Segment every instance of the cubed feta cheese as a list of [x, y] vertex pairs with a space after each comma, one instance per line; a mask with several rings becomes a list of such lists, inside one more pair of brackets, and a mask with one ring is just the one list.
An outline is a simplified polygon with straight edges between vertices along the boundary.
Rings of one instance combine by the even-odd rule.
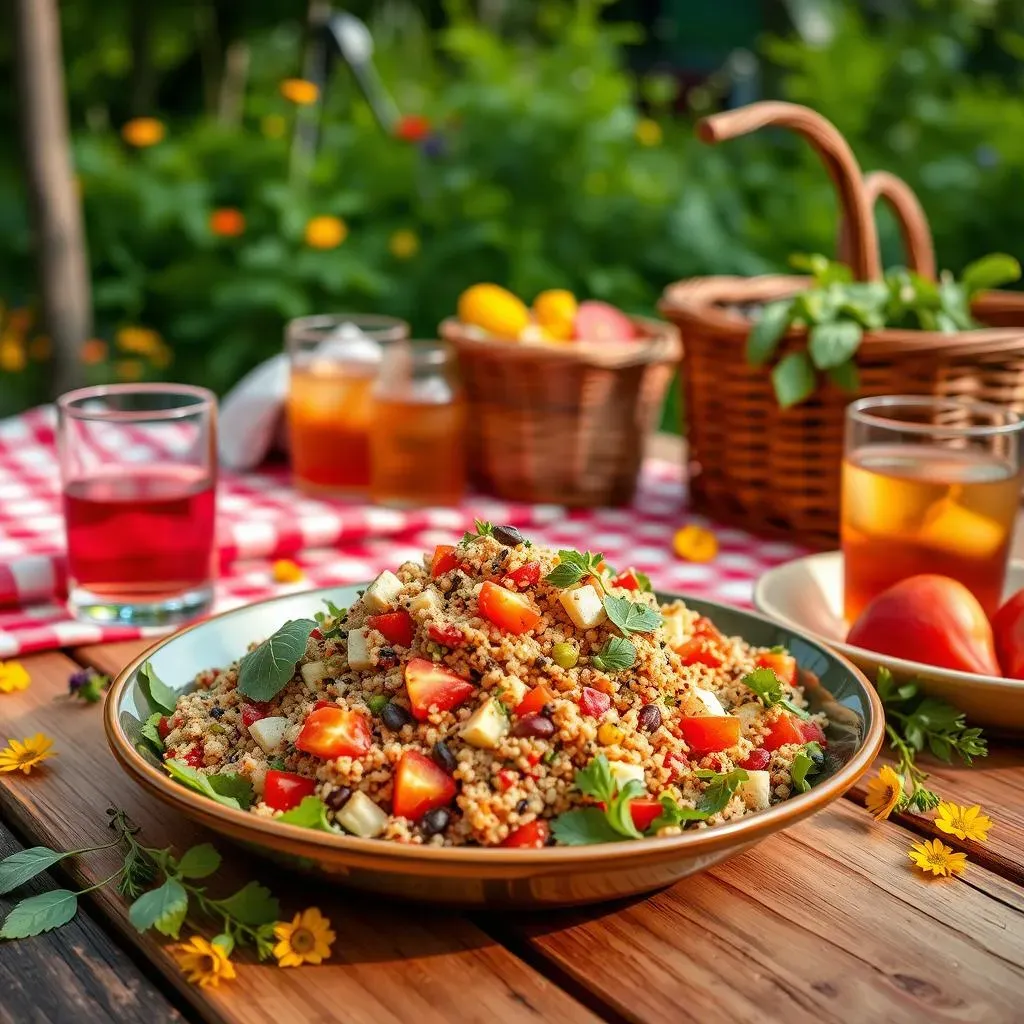
[[371, 583], [363, 596], [363, 603], [371, 612], [380, 613], [386, 611], [394, 606], [402, 587], [401, 581], [390, 570], [385, 570]]
[[751, 770], [747, 769], [748, 779], [738, 786], [737, 792], [742, 798], [747, 807], [752, 810], [760, 810], [767, 809], [770, 805], [771, 786], [770, 779], [770, 772], [765, 770]]
[[315, 661], [303, 664], [300, 669], [304, 682], [307, 686], [314, 687], [324, 679], [328, 677], [326, 665], [321, 661]]
[[693, 694], [703, 707], [704, 709], [702, 713], [707, 716], [723, 716], [727, 714], [723, 706], [715, 694], [711, 691], [696, 686], [692, 688]]
[[611, 774], [618, 788], [621, 790], [629, 781], [634, 780], [645, 783], [644, 771], [642, 766], [619, 761], [611, 761], [609, 766]]
[[374, 838], [384, 830], [389, 816], [365, 794], [357, 789], [335, 816], [335, 822], [350, 833], [363, 838]]
[[283, 740], [285, 732], [288, 726], [288, 721], [287, 717], [273, 716], [254, 721], [248, 728], [250, 735], [266, 753], [271, 754], [278, 750]]
[[606, 614], [601, 598], [594, 587], [590, 583], [572, 590], [560, 591], [559, 599], [573, 623], [580, 629], [591, 629], [601, 624], [606, 618]]
[[481, 749], [493, 749], [497, 746], [509, 728], [508, 719], [495, 699], [489, 699], [480, 706], [467, 721], [460, 731], [460, 735], [468, 744]]
[[663, 624], [665, 639], [671, 649], [676, 650], [688, 640], [682, 612], [670, 612], [663, 615]]
[[413, 617], [418, 620], [429, 618], [442, 610], [443, 606], [440, 595], [434, 588], [428, 588], [409, 601], [408, 610]]
[[501, 681], [499, 699], [508, 707], [515, 708], [525, 697], [527, 693], [527, 686], [523, 681], [515, 677], [506, 677]]
[[742, 728], [746, 732], [757, 724], [760, 719], [764, 709], [760, 702], [755, 701], [743, 704], [733, 710], [733, 715], [740, 719]]
[[369, 651], [367, 632], [366, 628], [357, 630], [350, 630], [347, 636], [348, 650], [347, 659], [350, 668], [355, 671], [366, 671], [374, 667]]

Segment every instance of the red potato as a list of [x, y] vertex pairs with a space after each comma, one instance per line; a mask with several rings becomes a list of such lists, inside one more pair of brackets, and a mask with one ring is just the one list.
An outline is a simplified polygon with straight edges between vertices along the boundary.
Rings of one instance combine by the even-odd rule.
[[992, 625], [996, 653], [1004, 676], [1014, 679], [1024, 679], [1024, 589], [1007, 599], [992, 619]]
[[1002, 675], [995, 656], [992, 628], [979, 602], [964, 585], [948, 577], [925, 574], [902, 580], [872, 600], [854, 623], [847, 637], [847, 643], [875, 652], [948, 669], [987, 675]]

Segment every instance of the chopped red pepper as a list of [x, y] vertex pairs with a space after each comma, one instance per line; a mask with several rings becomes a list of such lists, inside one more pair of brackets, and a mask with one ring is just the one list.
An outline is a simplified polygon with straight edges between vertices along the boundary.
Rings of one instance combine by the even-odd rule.
[[244, 703], [241, 708], [241, 717], [243, 726], [246, 730], [255, 722], [268, 717], [269, 713], [265, 705], [254, 703]]
[[408, 611], [403, 609], [395, 611], [369, 616], [366, 622], [370, 627], [380, 633], [390, 644], [406, 647], [411, 646], [414, 635], [414, 623]]
[[794, 716], [787, 714], [781, 714], [768, 728], [769, 730], [762, 743], [763, 750], [773, 751], [786, 744], [801, 744], [805, 742], [804, 734], [800, 727], [800, 723]]
[[547, 687], [542, 684], [533, 688], [516, 707], [514, 713], [518, 718], [530, 714], [540, 713], [545, 705], [553, 701], [554, 696]]
[[517, 782], [517, 774], [509, 769], [502, 769], [497, 774], [498, 787], [502, 792], [506, 791], [512, 787]]
[[294, 773], [272, 769], [266, 772], [263, 798], [265, 803], [274, 810], [287, 811], [297, 806], [305, 797], [313, 795], [317, 781]]
[[771, 761], [771, 753], [763, 748], [759, 748], [752, 751], [744, 761], [740, 763], [740, 767], [747, 770], [765, 770]]
[[512, 848], [521, 848], [540, 849], [546, 845], [550, 834], [550, 829], [547, 822], [537, 819], [516, 829], [501, 843], [501, 847]]
[[508, 573], [502, 578], [501, 583], [504, 587], [514, 586], [519, 590], [538, 585], [541, 569], [539, 562], [529, 562]]
[[455, 553], [455, 547], [451, 545], [437, 545], [431, 561], [431, 577], [436, 578], [460, 566]]

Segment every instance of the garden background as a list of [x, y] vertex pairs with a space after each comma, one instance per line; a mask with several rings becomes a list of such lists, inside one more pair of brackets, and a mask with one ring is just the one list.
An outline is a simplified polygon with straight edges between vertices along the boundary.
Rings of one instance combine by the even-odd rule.
[[[64, 0], [59, 6], [76, 188], [83, 208], [95, 326], [80, 355], [84, 380], [178, 379], [226, 390], [248, 369], [281, 348], [284, 321], [306, 313], [343, 310], [388, 312], [409, 319], [417, 336], [431, 336], [465, 287], [483, 279], [505, 284], [528, 300], [544, 288], [561, 287], [649, 314], [666, 282], [697, 274], [751, 274], [781, 269], [793, 251], [834, 251], [836, 204], [827, 176], [809, 148], [790, 134], [764, 132], [712, 150], [695, 140], [691, 123], [703, 113], [756, 98], [782, 98], [813, 105], [844, 132], [865, 169], [888, 168], [916, 188], [933, 225], [940, 264], [955, 271], [987, 251], [1021, 254], [1024, 229], [1024, 6], [1015, 0], [769, 0], [570, 2], [559, 0], [388, 0], [345, 5], [368, 25], [375, 45], [371, 65], [334, 59], [318, 91], [290, 81], [312, 77], [306, 2], [205, 0], [168, 4], [131, 0]], [[30, 211], [18, 146], [8, 144], [0, 158], [0, 416], [34, 404], [49, 394], [51, 346], [39, 318]], [[11, 88], [0, 93], [0, 125], [9, 139], [18, 138], [19, 98]], [[8, 6], [0, 15], [0, 68], [13, 80], [14, 42]], [[886, 262], [902, 260], [893, 224], [880, 213]]]

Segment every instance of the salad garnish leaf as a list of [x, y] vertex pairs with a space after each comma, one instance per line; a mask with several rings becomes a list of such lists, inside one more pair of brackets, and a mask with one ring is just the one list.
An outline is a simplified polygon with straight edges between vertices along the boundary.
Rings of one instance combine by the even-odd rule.
[[782, 682], [774, 670], [765, 667], [756, 669], [744, 676], [741, 682], [756, 694], [766, 709], [778, 704], [784, 707], [792, 713], [803, 719], [811, 718], [809, 713], [793, 703], [786, 697]]
[[234, 809], [247, 810], [253, 801], [253, 788], [249, 781], [234, 773], [224, 773], [207, 775], [178, 759], [170, 759], [164, 762], [165, 768], [174, 779], [189, 788], [206, 796], [223, 805]]
[[635, 646], [627, 639], [620, 637], [613, 636], [608, 638], [598, 653], [591, 658], [591, 664], [600, 671], [611, 672], [618, 671], [630, 668], [635, 662], [637, 654]]
[[272, 635], [243, 657], [239, 664], [238, 691], [256, 702], [266, 702], [276, 696], [293, 678], [297, 664], [305, 652], [310, 635], [317, 624], [313, 619], [297, 619], [286, 622]]
[[813, 741], [806, 744], [795, 757], [791, 767], [791, 778], [794, 786], [798, 792], [808, 792], [812, 786], [807, 780], [807, 776], [817, 774], [820, 770], [823, 759], [823, 752], [819, 743]]
[[150, 715], [143, 724], [140, 731], [143, 738], [158, 755], [163, 753], [165, 748], [163, 741], [159, 733], [159, 722], [164, 716], [161, 712], [157, 711]]
[[735, 769], [727, 773], [717, 773], [709, 771], [699, 771], [694, 774], [710, 781], [694, 808], [682, 807], [669, 794], [663, 794], [660, 800], [663, 808], [662, 814], [653, 822], [647, 833], [652, 834], [667, 826], [677, 826], [689, 821], [704, 820], [720, 812], [725, 808], [740, 785], [750, 778], [744, 769]]
[[558, 551], [559, 563], [544, 579], [552, 585], [562, 590], [574, 586], [584, 578], [591, 575], [599, 578], [599, 568], [604, 556], [600, 553], [582, 552], [566, 549], [562, 549]]
[[336, 831], [327, 820], [327, 808], [323, 800], [319, 797], [310, 795], [304, 798], [299, 805], [279, 816], [276, 820], [282, 822], [322, 831], [331, 832]]
[[177, 696], [176, 692], [160, 679], [152, 665], [151, 660], [147, 660], [139, 669], [137, 675], [139, 684], [149, 704], [164, 714], [172, 714], [176, 706]]
[[561, 814], [553, 822], [552, 829], [556, 840], [565, 845], [581, 845], [643, 838], [632, 821], [629, 804], [644, 792], [644, 786], [639, 780], [631, 779], [619, 791], [606, 756], [602, 754], [594, 758], [585, 768], [576, 771], [575, 786], [581, 793], [603, 804], [603, 809], [599, 807], [578, 808]]
[[494, 527], [492, 523], [484, 520], [474, 519], [475, 532], [465, 532], [459, 544], [465, 544], [473, 542], [482, 537], [489, 536], [493, 536]]
[[604, 607], [609, 619], [624, 633], [651, 633], [663, 624], [663, 619], [660, 613], [639, 602], [632, 602], [628, 598], [606, 595], [603, 601]]

